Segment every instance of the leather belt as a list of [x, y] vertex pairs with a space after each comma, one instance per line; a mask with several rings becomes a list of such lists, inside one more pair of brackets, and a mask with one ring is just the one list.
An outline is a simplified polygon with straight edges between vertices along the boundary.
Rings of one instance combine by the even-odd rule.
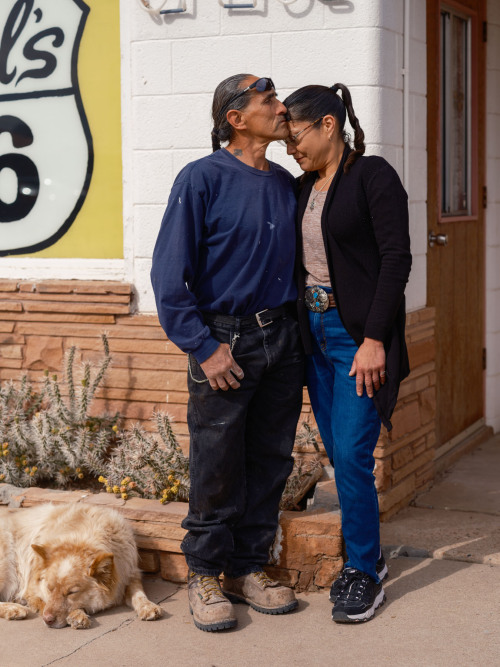
[[240, 326], [256, 326], [263, 328], [272, 323], [276, 319], [288, 314], [292, 314], [293, 310], [291, 304], [285, 304], [281, 306], [273, 309], [265, 309], [254, 314], [241, 316], [235, 316], [211, 312], [203, 312], [203, 316], [207, 322], [219, 322], [225, 324], [237, 324]]

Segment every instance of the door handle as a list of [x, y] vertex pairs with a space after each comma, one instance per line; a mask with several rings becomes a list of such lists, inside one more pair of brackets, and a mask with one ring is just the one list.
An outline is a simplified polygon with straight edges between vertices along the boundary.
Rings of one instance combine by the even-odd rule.
[[448, 243], [448, 234], [435, 234], [433, 231], [429, 232], [428, 241], [431, 248], [435, 245], [446, 246]]

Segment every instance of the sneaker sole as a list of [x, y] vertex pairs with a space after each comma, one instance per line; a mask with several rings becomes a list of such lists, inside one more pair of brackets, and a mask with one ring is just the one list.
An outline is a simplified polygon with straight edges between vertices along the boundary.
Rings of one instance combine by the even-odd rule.
[[277, 615], [286, 613], [292, 611], [297, 608], [298, 604], [297, 599], [288, 604], [281, 607], [268, 608], [260, 606], [243, 597], [228, 592], [222, 589], [224, 594], [232, 603], [239, 604], [246, 604], [255, 610], [261, 613], [273, 615]]
[[379, 594], [376, 598], [373, 605], [364, 613], [357, 615], [349, 615], [344, 612], [338, 612], [332, 613], [332, 621], [339, 623], [354, 623], [367, 622], [373, 618], [376, 610], [382, 606], [386, 602], [386, 597], [383, 588], [382, 588]]
[[228, 620], [210, 624], [204, 624], [198, 621], [194, 616], [192, 609], [190, 605], [189, 610], [193, 617], [193, 621], [196, 627], [201, 630], [207, 632], [215, 632], [233, 628], [237, 625], [237, 619], [228, 619]]
[[[383, 569], [382, 569], [380, 573], [377, 573], [381, 582], [385, 581], [388, 577], [388, 568], [386, 564], [385, 564]], [[329, 600], [331, 603], [335, 603], [337, 598], [337, 596], [332, 596], [334, 595], [330, 594]]]

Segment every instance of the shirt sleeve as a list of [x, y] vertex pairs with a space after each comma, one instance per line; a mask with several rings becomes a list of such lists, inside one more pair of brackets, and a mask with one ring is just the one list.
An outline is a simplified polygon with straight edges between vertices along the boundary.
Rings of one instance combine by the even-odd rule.
[[199, 363], [203, 363], [220, 345], [212, 336], [198, 308], [196, 296], [190, 289], [196, 275], [205, 216], [205, 205], [202, 193], [193, 187], [189, 178], [179, 176], [171, 191], [167, 207], [163, 218], [153, 254], [151, 277], [160, 322], [167, 336], [184, 352], [193, 354]]
[[368, 204], [371, 221], [380, 256], [380, 269], [375, 293], [365, 327], [364, 336], [382, 341], [386, 340], [396, 317], [400, 305], [404, 297], [404, 292], [409, 276], [412, 260], [410, 249], [410, 244], [407, 195], [396, 172], [384, 159], [371, 160], [370, 168], [366, 171], [363, 184]]

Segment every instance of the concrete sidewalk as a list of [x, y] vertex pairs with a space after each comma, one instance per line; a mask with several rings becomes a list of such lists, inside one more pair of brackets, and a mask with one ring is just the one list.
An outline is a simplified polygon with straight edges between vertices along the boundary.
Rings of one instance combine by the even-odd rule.
[[50, 665], [81, 667], [144, 667], [154, 664], [181, 667], [222, 667], [346, 665], [401, 667], [497, 667], [500, 663], [500, 490], [499, 486], [500, 440], [498, 436], [461, 461], [427, 494], [419, 499], [418, 506], [404, 511], [382, 526], [382, 539], [392, 553], [424, 549], [433, 557], [423, 558], [399, 557], [388, 559], [389, 578], [385, 586], [387, 601], [370, 623], [353, 626], [336, 625], [330, 619], [331, 606], [327, 592], [299, 594], [299, 610], [282, 617], [262, 615], [245, 606], [237, 606], [238, 628], [224, 633], [208, 634], [195, 629], [188, 611], [186, 589], [155, 578], [145, 578], [145, 586], [150, 597], [161, 604], [165, 612], [164, 619], [149, 623], [138, 621], [131, 610], [123, 607], [97, 614], [90, 630], [49, 630], [38, 617], [10, 623], [1, 619], [0, 667], [39, 667]]

